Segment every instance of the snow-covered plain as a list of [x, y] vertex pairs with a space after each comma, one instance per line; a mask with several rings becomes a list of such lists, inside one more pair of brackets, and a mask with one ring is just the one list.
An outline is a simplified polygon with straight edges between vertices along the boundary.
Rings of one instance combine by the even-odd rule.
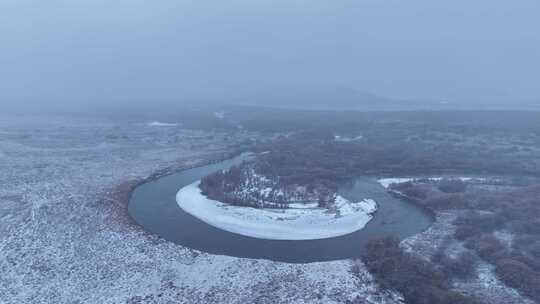
[[[230, 134], [216, 132], [209, 133], [171, 128], [150, 128], [144, 122], [134, 123], [87, 118], [46, 117], [24, 116], [10, 117], [0, 112], [0, 248], [0, 303], [4, 304], [141, 303], [186, 303], [193, 304], [252, 303], [269, 304], [296, 303], [300, 304], [313, 303], [392, 304], [402, 303], [398, 295], [380, 289], [361, 261], [354, 261], [354, 267], [359, 275], [351, 273], [352, 261], [338, 261], [303, 264], [296, 264], [213, 255], [186, 248], [150, 234], [128, 220], [125, 202], [113, 196], [113, 189], [127, 181], [140, 180], [166, 168], [177, 169], [198, 164], [223, 152], [248, 137], [261, 136], [242, 132]], [[525, 304], [532, 303], [498, 281], [490, 268], [478, 267], [479, 279], [456, 284], [455, 288], [481, 297], [489, 303]], [[439, 214], [432, 228], [401, 243], [408, 250], [429, 259], [452, 233], [454, 214]]]
[[299, 208], [292, 207], [285, 209], [263, 209], [234, 206], [209, 199], [202, 194], [197, 181], [179, 190], [176, 197], [178, 205], [186, 212], [211, 225], [230, 232], [257, 238], [279, 240], [304, 240], [330, 238], [348, 234], [361, 229], [372, 219], [372, 215], [376, 210], [376, 203], [372, 200], [368, 199], [358, 202], [351, 202], [339, 195], [336, 199], [336, 210], [332, 212], [325, 209], [315, 207], [307, 208], [303, 205]]
[[186, 248], [152, 235], [129, 221], [125, 204], [109, 191], [127, 181], [145, 178], [157, 171], [194, 165], [225, 151], [236, 144], [232, 139], [240, 141], [253, 134], [208, 133], [170, 128], [149, 128], [146, 124], [85, 118], [45, 117], [5, 117], [0, 114], [0, 169], [0, 304], [127, 303], [273, 303], [400, 303], [398, 297], [379, 289], [361, 262], [356, 263], [360, 276], [351, 273], [351, 261], [339, 261], [305, 264], [295, 264], [212, 255]]

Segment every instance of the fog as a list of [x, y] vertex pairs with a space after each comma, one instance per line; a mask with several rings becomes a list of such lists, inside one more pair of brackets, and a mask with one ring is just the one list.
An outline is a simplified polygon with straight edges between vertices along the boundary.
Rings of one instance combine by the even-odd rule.
[[90, 108], [96, 106], [204, 101], [228, 102], [245, 99], [271, 106], [272, 98], [262, 98], [283, 90], [327, 92], [351, 90], [363, 94], [374, 94], [406, 103], [411, 100], [457, 101], [464, 103], [535, 101], [540, 99], [540, 3], [536, 0], [458, 0], [454, 1], [344, 0], [339, 1], [261, 0], [199, 1], [93, 0], [69, 1], [5, 0], [0, 2], [0, 103], [4, 109], [69, 108]]

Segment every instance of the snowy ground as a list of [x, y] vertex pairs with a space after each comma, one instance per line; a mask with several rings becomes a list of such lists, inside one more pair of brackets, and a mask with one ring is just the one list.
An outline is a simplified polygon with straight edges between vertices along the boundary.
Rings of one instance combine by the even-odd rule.
[[336, 211], [330, 212], [326, 209], [314, 207], [308, 208], [304, 206], [297, 208], [277, 209], [261, 209], [228, 205], [208, 198], [202, 194], [197, 181], [179, 190], [176, 197], [179, 206], [185, 211], [211, 225], [227, 231], [247, 236], [265, 239], [284, 240], [304, 240], [329, 238], [348, 234], [361, 229], [372, 219], [372, 215], [376, 210], [376, 203], [372, 200], [368, 199], [358, 202], [351, 202], [340, 196], [336, 198]]
[[165, 168], [189, 166], [213, 157], [247, 136], [243, 133], [227, 134], [190, 131], [173, 126], [159, 128], [147, 126], [145, 121], [134, 123], [83, 118], [69, 119], [58, 117], [0, 117], [0, 277], [0, 304], [41, 303], [343, 303], [398, 303], [397, 299], [379, 290], [360, 262], [354, 267], [359, 270], [359, 277], [351, 273], [351, 261], [341, 261], [307, 264], [293, 264], [210, 255], [167, 242], [129, 223], [123, 202], [116, 200], [109, 190], [127, 181], [140, 179]]
[[[465, 250], [462, 243], [454, 240], [451, 237], [455, 230], [455, 226], [451, 223], [464, 211], [454, 210], [454, 211], [436, 212], [436, 220], [432, 226], [424, 232], [406, 239], [401, 242], [400, 246], [405, 250], [429, 261], [440, 248], [446, 248], [445, 251], [449, 256], [456, 256]], [[477, 297], [486, 301], [486, 303], [499, 304], [533, 304], [534, 302], [529, 299], [522, 296], [516, 290], [505, 285], [499, 280], [494, 270], [494, 266], [480, 260], [476, 270], [477, 277], [473, 278], [454, 282], [454, 289], [461, 293]]]

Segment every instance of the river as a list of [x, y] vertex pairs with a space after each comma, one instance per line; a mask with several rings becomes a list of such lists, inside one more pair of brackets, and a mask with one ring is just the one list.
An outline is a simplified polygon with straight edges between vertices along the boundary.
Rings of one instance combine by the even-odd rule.
[[215, 171], [227, 168], [242, 161], [244, 157], [240, 156], [232, 159], [175, 173], [141, 185], [134, 190], [128, 208], [130, 214], [135, 221], [149, 231], [177, 244], [209, 253], [239, 257], [265, 259], [294, 263], [303, 263], [344, 259], [360, 257], [368, 241], [373, 238], [392, 235], [402, 239], [421, 232], [428, 228], [432, 221], [432, 217], [412, 204], [390, 194], [377, 182], [377, 178], [370, 176], [360, 177], [348, 185], [342, 186], [339, 191], [341, 195], [350, 200], [374, 199], [377, 203], [378, 209], [373, 218], [364, 229], [339, 237], [318, 240], [296, 241], [267, 240], [248, 237], [228, 232], [209, 225], [183, 211], [178, 205], [175, 199], [176, 194], [179, 189]]

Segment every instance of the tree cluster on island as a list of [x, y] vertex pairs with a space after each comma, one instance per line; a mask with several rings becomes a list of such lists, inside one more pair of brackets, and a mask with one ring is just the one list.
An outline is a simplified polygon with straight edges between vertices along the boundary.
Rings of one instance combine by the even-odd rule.
[[337, 186], [332, 179], [319, 178], [315, 176], [304, 180], [276, 174], [272, 174], [265, 168], [268, 163], [258, 158], [251, 161], [246, 161], [229, 169], [216, 172], [202, 178], [199, 187], [208, 198], [232, 205], [262, 208], [287, 208], [292, 204], [310, 204], [317, 203], [317, 207], [330, 208], [336, 199]]

